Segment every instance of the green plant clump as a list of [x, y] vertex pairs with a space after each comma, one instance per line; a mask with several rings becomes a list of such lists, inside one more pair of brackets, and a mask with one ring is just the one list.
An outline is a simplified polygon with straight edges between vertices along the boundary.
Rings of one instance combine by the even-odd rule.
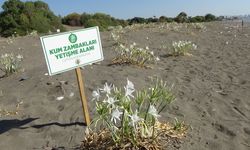
[[13, 56], [15, 55], [11, 53], [12, 54], [5, 54], [1, 56], [0, 62], [2, 66], [2, 68], [0, 68], [1, 70], [5, 72], [5, 76], [9, 76], [9, 75], [14, 73], [18, 71], [20, 68], [20, 62], [22, 61], [23, 57], [22, 55]]
[[[131, 81], [127, 80], [127, 84], [124, 89], [115, 87], [114, 85], [105, 83], [104, 88], [95, 90], [92, 94], [94, 103], [96, 104], [96, 115], [91, 125], [90, 130], [93, 130], [95, 132], [102, 131], [100, 137], [102, 141], [95, 141], [99, 143], [105, 142], [110, 144], [117, 149], [122, 148], [130, 147], [137, 148], [142, 148], [143, 143], [142, 141], [146, 139], [154, 141], [158, 139], [160, 132], [157, 127], [159, 125], [158, 121], [160, 114], [166, 107], [170, 103], [175, 100], [175, 96], [172, 94], [171, 89], [167, 87], [166, 83], [161, 80], [156, 79], [153, 86], [140, 91], [136, 91], [134, 85]], [[86, 136], [87, 136], [84, 143], [84, 147], [87, 148], [93, 143], [93, 134], [88, 131]], [[106, 141], [105, 137], [109, 133], [111, 136], [112, 141]], [[97, 144], [100, 146], [106, 146], [108, 145]], [[98, 149], [97, 147], [94, 148]]]
[[117, 51], [118, 54], [117, 55], [112, 61], [113, 64], [129, 64], [136, 65], [140, 67], [149, 67], [148, 65], [156, 62], [160, 60], [159, 57], [155, 56], [153, 51], [149, 51], [149, 49], [148, 47], [144, 48], [141, 48], [137, 47], [136, 43], [134, 43], [127, 47], [123, 44], [119, 44], [119, 45], [116, 51]]
[[197, 49], [197, 45], [196, 45], [193, 43], [189, 41], [179, 41], [177, 42], [173, 42], [172, 46], [173, 48], [173, 55], [175, 56], [186, 55], [190, 54], [188, 52], [193, 49]]

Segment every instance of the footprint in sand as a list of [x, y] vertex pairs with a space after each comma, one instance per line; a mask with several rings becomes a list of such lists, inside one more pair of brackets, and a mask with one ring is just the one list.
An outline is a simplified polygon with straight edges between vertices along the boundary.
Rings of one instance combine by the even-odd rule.
[[236, 133], [235, 133], [226, 127], [220, 124], [216, 123], [212, 123], [213, 126], [219, 131], [229, 136], [234, 137], [236, 136]]
[[64, 110], [64, 105], [59, 105], [57, 108], [57, 110], [61, 112], [62, 111]]
[[244, 128], [243, 130], [246, 134], [250, 136], [250, 128]]

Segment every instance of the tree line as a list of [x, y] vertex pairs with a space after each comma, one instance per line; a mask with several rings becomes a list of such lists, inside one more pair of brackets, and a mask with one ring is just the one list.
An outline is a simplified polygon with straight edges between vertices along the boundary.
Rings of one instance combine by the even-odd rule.
[[0, 14], [0, 32], [1, 36], [5, 36], [6, 37], [14, 35], [25, 35], [35, 30], [40, 33], [47, 33], [50, 31], [56, 31], [54, 30], [59, 29], [63, 30], [64, 29], [62, 24], [60, 18], [53, 13], [49, 8], [48, 4], [45, 3], [41, 1], [37, 1], [33, 2], [31, 1], [23, 2], [19, 0], [9, 0], [4, 2], [2, 6], [3, 11]]
[[74, 26], [82, 26], [87, 27], [95, 25], [101, 26], [101, 29], [107, 29], [108, 26], [115, 26], [119, 25], [124, 26], [135, 24], [151, 23], [158, 22], [169, 22], [186, 23], [205, 22], [220, 20], [219, 18], [212, 14], [207, 14], [204, 16], [197, 16], [193, 17], [189, 16], [184, 12], [181, 12], [180, 14], [173, 18], [164, 16], [162, 16], [158, 18], [154, 16], [149, 18], [135, 17], [131, 19], [126, 20], [116, 19], [114, 18], [109, 15], [101, 13], [92, 14], [82, 13], [84, 14], [72, 13], [62, 18], [62, 23], [67, 25]]
[[20, 0], [6, 0], [2, 6], [3, 11], [0, 14], [0, 35], [6, 37], [15, 35], [26, 35], [35, 30], [39, 33], [43, 33], [54, 32], [59, 29], [64, 32], [65, 29], [63, 25], [78, 26], [88, 27], [95, 26], [99, 26], [101, 31], [108, 29], [108, 27], [113, 26], [124, 26], [141, 23], [164, 22], [175, 22], [179, 23], [198, 22], [205, 22], [218, 20], [219, 18], [211, 14], [208, 14], [204, 16], [198, 16], [192, 17], [188, 16], [185, 12], [181, 12], [180, 14], [173, 18], [164, 16], [158, 18], [154, 16], [150, 18], [134, 17], [135, 18], [125, 20], [121, 19], [117, 19], [109, 15], [102, 13], [97, 13], [93, 14], [83, 13], [82, 14], [74, 13], [69, 14], [63, 17], [57, 16], [50, 10], [49, 5], [42, 1], [29, 1], [23, 2]]

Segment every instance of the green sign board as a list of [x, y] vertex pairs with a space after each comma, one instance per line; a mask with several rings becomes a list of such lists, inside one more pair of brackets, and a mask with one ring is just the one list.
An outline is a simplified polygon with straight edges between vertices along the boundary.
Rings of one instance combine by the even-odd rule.
[[98, 27], [89, 28], [78, 30], [51, 35], [40, 37], [48, 69], [49, 75], [54, 75], [60, 73], [77, 68], [83, 66], [98, 62], [104, 60], [103, 55], [99, 29]]

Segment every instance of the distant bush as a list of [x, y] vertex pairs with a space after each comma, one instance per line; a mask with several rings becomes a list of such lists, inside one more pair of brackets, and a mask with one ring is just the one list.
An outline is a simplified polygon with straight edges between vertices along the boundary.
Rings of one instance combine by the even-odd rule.
[[205, 17], [203, 16], [197, 16], [193, 17], [190, 17], [189, 22], [195, 23], [200, 22], [205, 22]]
[[153, 18], [151, 17], [146, 19], [147, 21], [147, 23], [152, 23], [159, 22], [159, 19], [154, 16]]
[[215, 16], [211, 14], [207, 14], [206, 16], [205, 14], [205, 21], [210, 22], [211, 21], [215, 21], [216, 20], [216, 16]]
[[186, 13], [185, 12], [181, 12], [174, 20], [178, 23], [184, 23], [188, 21], [188, 17]]
[[92, 17], [93, 20], [95, 20], [95, 22], [91, 21], [93, 22], [91, 22], [94, 26], [96, 21], [96, 25], [98, 25], [99, 26], [101, 30], [105, 30], [110, 26], [115, 26], [119, 25], [115, 18], [114, 18], [109, 15], [108, 15], [101, 13], [95, 13]]
[[81, 14], [73, 13], [68, 15], [63, 18], [62, 19], [62, 23], [67, 25], [76, 26], [82, 26], [86, 27], [99, 26], [99, 27], [101, 31], [106, 30], [107, 30], [109, 26], [117, 26], [119, 25], [126, 26], [127, 24], [125, 20], [120, 20], [103, 13], [88, 14], [86, 13]]
[[82, 26], [81, 19], [81, 15], [77, 13], [72, 13], [66, 16], [62, 19], [62, 23], [65, 24], [72, 26]]
[[163, 16], [162, 15], [159, 19], [159, 22], [167, 22], [167, 17]]
[[167, 18], [167, 22], [169, 23], [174, 22], [174, 18]]
[[129, 23], [125, 20], [121, 19], [117, 19], [118, 24], [123, 27], [127, 26], [128, 24]]
[[129, 25], [136, 24], [142, 24], [147, 22], [148, 21], [144, 18], [140, 17], [135, 17], [131, 19], [128, 19]]
[[104, 29], [100, 23], [97, 19], [88, 19], [90, 20], [86, 21], [85, 26], [86, 27], [98, 26], [101, 31], [105, 30]]
[[81, 25], [82, 25], [86, 27], [87, 27], [87, 22], [92, 18], [92, 14], [84, 13], [82, 14], [81, 15], [80, 19]]
[[63, 30], [63, 26], [62, 26], [60, 18], [54, 15], [52, 11], [49, 8], [48, 4], [45, 3], [41, 1], [37, 1], [33, 2], [31, 1], [23, 2], [19, 0], [9, 0], [4, 2], [2, 6], [3, 10], [0, 14], [0, 27], [1, 25], [0, 33], [1, 35], [6, 37], [14, 35], [25, 35], [35, 30], [39, 32], [40, 33], [46, 33], [50, 31], [56, 31], [56, 29], [60, 29]]
[[169, 23], [174, 21], [174, 19], [169, 17], [163, 16], [161, 16], [158, 21], [161, 22], [169, 22]]

